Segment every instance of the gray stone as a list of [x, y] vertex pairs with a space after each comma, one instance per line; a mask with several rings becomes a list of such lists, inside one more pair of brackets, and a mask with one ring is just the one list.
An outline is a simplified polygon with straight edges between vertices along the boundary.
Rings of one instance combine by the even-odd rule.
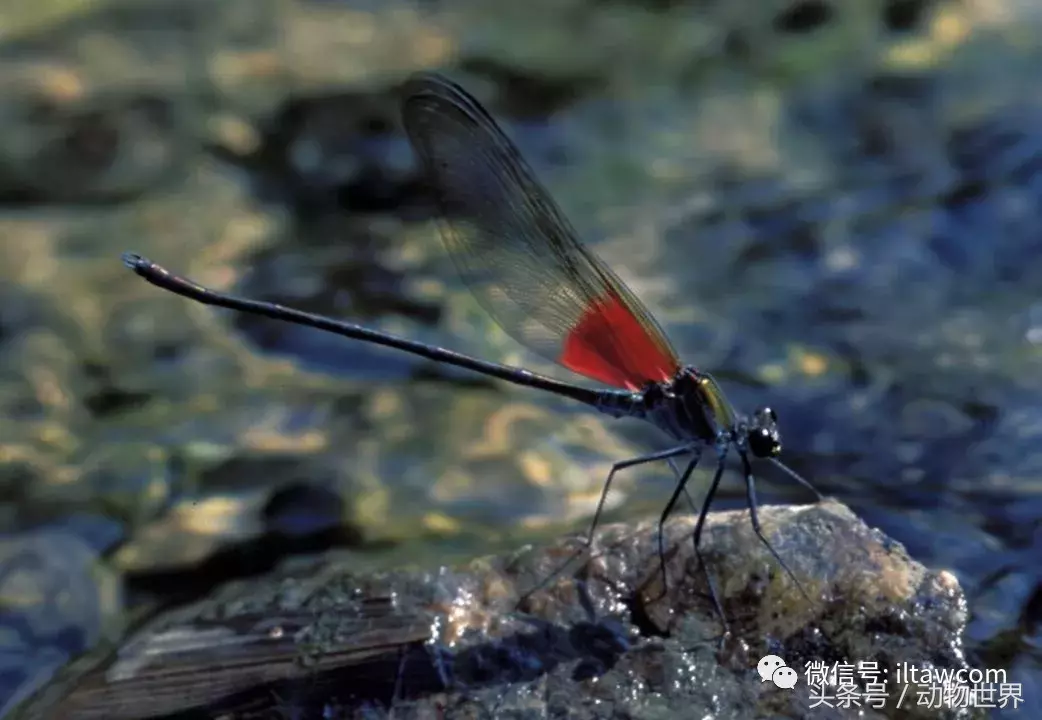
[[[701, 551], [717, 587], [732, 633], [725, 639], [692, 548], [693, 517], [673, 520], [664, 527], [666, 580], [663, 585], [655, 524], [606, 526], [596, 536], [591, 553], [579, 556], [568, 570], [546, 579], [580, 547], [574, 537], [506, 557], [483, 558], [461, 568], [356, 576], [341, 562], [228, 586], [211, 599], [161, 616], [128, 640], [112, 658], [42, 694], [20, 717], [106, 718], [110, 720], [154, 717], [195, 710], [222, 717], [386, 717], [391, 706], [394, 718], [533, 718], [972, 717], [967, 713], [917, 705], [916, 687], [906, 688], [902, 711], [894, 708], [904, 686], [896, 681], [896, 667], [963, 669], [961, 635], [968, 613], [960, 587], [951, 573], [930, 571], [910, 559], [902, 546], [863, 524], [845, 507], [832, 501], [810, 506], [761, 508], [762, 530], [793, 573], [786, 573], [754, 534], [745, 511], [714, 513], [707, 520]], [[806, 679], [807, 662], [838, 663], [877, 662], [886, 686], [886, 707], [869, 708], [859, 686], [852, 694], [863, 706], [837, 707], [837, 686], [823, 685], [815, 697]], [[761, 680], [755, 666], [767, 653], [781, 656], [800, 676], [790, 691]]]

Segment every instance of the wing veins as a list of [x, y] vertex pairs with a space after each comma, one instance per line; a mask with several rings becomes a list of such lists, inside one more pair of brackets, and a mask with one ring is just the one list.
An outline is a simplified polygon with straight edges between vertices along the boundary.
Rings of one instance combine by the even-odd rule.
[[[484, 109], [460, 87], [437, 76], [421, 75], [405, 83], [402, 113], [406, 132], [434, 188], [441, 211], [439, 222], [442, 238], [465, 283], [485, 310], [512, 338], [536, 353], [560, 365], [561, 343], [596, 304], [614, 300], [630, 313], [657, 349], [679, 368], [675, 352], [653, 317], [616, 274], [580, 242], [574, 229], [528, 166], [515, 146]], [[626, 368], [638, 368], [641, 359], [609, 325], [610, 347]]]

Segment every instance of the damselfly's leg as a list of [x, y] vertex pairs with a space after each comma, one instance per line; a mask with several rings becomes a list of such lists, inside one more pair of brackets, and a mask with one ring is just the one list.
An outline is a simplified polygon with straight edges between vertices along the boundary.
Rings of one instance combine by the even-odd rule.
[[814, 493], [818, 501], [822, 501], [824, 499], [821, 493], [807, 480], [776, 458], [770, 458], [770, 462], [800, 484]]
[[[747, 499], [747, 504], [749, 508], [751, 523], [755, 532], [759, 539], [767, 548], [781, 567], [790, 577], [806, 600], [810, 603], [810, 597], [794, 574], [766, 538], [762, 531], [758, 516], [758, 505], [755, 490], [755, 481], [753, 476], [750, 462], [745, 451], [739, 450], [740, 456], [742, 461], [745, 480]], [[814, 488], [808, 483], [804, 483], [809, 487]], [[796, 478], [800, 476], [794, 474]]]
[[667, 460], [692, 452], [692, 446], [685, 445], [615, 463], [612, 467], [607, 477], [592, 520], [591, 525], [583, 544], [577, 551], [570, 556], [545, 579], [527, 592], [519, 599], [518, 605], [522, 604], [532, 595], [543, 588], [577, 558], [589, 549], [592, 545], [595, 531], [614, 477], [618, 471], [628, 468], [657, 461]]
[[[678, 473], [678, 479], [673, 493], [662, 512], [658, 526], [658, 548], [663, 587], [663, 596], [668, 592], [668, 582], [666, 568], [664, 537], [664, 524], [671, 513], [681, 493], [685, 494], [691, 503], [691, 496], [687, 494], [686, 485], [700, 460], [703, 449], [701, 445], [692, 451], [692, 456], [682, 473]], [[677, 467], [671, 463], [675, 471]]]
[[[682, 472], [671, 457], [667, 462], [673, 471], [678, 481], [681, 479]], [[693, 512], [697, 512], [698, 508], [686, 487], [685, 488], [683, 494], [684, 494], [692, 511]], [[694, 451], [699, 453], [700, 451]]]
[[702, 504], [693, 534], [694, 551], [699, 566], [704, 574], [714, 607], [723, 627], [722, 639], [726, 637], [731, 633], [716, 588], [714, 580], [705, 562], [700, 549], [700, 542], [707, 514], [720, 484], [725, 467], [728, 446], [724, 446], [718, 453], [718, 463], [705, 498]]

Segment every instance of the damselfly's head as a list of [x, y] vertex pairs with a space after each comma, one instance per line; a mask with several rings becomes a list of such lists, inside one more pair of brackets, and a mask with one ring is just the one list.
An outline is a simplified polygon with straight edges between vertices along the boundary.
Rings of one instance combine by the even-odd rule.
[[753, 455], [759, 458], [774, 458], [780, 455], [782, 448], [776, 413], [771, 407], [763, 407], [756, 410], [746, 428], [746, 439], [748, 448]]

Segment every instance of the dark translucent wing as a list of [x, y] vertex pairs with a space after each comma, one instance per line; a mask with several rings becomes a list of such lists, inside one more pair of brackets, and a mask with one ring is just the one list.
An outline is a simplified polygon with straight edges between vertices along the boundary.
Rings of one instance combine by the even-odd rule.
[[423, 74], [410, 79], [403, 88], [402, 114], [405, 130], [435, 191], [441, 209], [441, 235], [466, 284], [486, 310], [507, 333], [529, 349], [582, 375], [618, 387], [637, 389], [650, 381], [669, 380], [681, 364], [661, 329], [643, 305], [604, 262], [587, 249], [510, 140], [477, 101], [456, 84], [437, 75]]

